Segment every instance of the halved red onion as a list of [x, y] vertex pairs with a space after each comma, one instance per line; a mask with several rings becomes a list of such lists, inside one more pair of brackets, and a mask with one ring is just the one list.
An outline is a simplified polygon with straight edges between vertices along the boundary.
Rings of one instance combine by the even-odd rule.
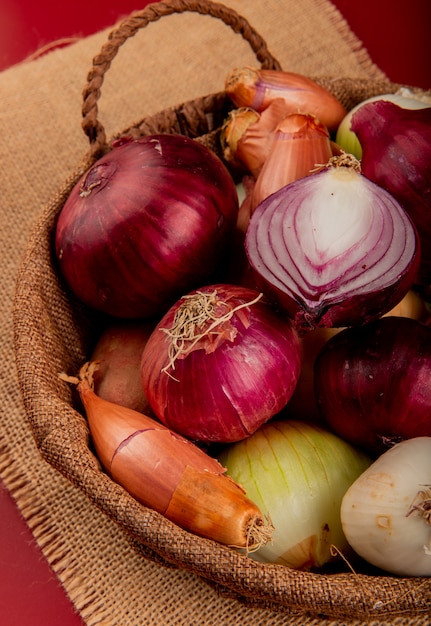
[[214, 274], [224, 262], [237, 219], [238, 199], [235, 184], [227, 169], [219, 158], [205, 146], [184, 136], [159, 134], [132, 140], [121, 140], [85, 174], [72, 191], [59, 216], [56, 229], [56, 253], [61, 272], [73, 293], [87, 305], [112, 316], [133, 318], [154, 316], [163, 313], [184, 292], [214, 279]]
[[301, 351], [300, 341], [289, 319], [280, 317], [259, 293], [240, 286], [219, 284], [204, 287], [183, 297], [167, 312], [150, 337], [142, 354], [141, 373], [144, 391], [157, 417], [167, 426], [190, 439], [206, 442], [231, 442], [246, 438], [284, 407], [292, 395], [300, 373]]
[[358, 171], [359, 164], [353, 157], [343, 156], [332, 158], [327, 168], [287, 185], [264, 200], [252, 215], [245, 242], [248, 259], [256, 278], [256, 287], [269, 295], [294, 318], [298, 328], [347, 326], [366, 322], [390, 310], [405, 294], [413, 283], [419, 263], [419, 247], [417, 233], [410, 219], [396, 200], [388, 193], [370, 181]]

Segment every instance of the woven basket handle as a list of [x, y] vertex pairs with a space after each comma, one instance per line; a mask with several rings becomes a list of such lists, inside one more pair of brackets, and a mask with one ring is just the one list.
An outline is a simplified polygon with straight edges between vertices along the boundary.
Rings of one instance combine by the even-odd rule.
[[281, 69], [280, 64], [270, 53], [264, 40], [251, 26], [248, 21], [232, 9], [222, 4], [208, 0], [166, 0], [147, 5], [143, 10], [134, 12], [120, 23], [109, 35], [108, 40], [103, 46], [100, 52], [93, 60], [93, 66], [87, 77], [87, 83], [83, 93], [82, 120], [82, 127], [90, 142], [91, 152], [94, 154], [104, 150], [106, 146], [106, 134], [103, 126], [98, 119], [98, 102], [105, 73], [109, 68], [120, 47], [130, 37], [134, 36], [137, 31], [167, 15], [190, 11], [214, 17], [219, 19], [232, 28], [235, 33], [239, 33], [250, 45], [262, 67], [272, 69]]

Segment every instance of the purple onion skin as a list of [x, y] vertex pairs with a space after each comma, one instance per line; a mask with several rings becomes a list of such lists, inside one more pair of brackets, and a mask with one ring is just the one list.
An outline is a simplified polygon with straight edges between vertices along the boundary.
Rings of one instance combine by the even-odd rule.
[[360, 327], [345, 329], [333, 336], [325, 345], [316, 359], [314, 371], [314, 380], [316, 400], [324, 419], [334, 432], [346, 440], [365, 449], [377, 456], [400, 440], [421, 436], [431, 436], [431, 327], [413, 319], [401, 317], [385, 317]]
[[401, 204], [416, 225], [421, 241], [421, 262], [419, 281], [425, 284], [431, 284], [431, 108], [408, 110], [388, 101], [376, 101], [363, 106], [352, 116], [351, 127], [358, 137], [363, 151], [361, 165], [364, 175], [391, 193]]
[[[291, 398], [300, 374], [301, 360], [301, 344], [291, 322], [286, 318], [279, 317], [266, 301], [262, 300], [235, 314], [229, 324], [237, 334], [233, 341], [227, 339], [222, 341], [212, 353], [199, 349], [176, 361], [175, 368], [167, 373], [161, 371], [168, 363], [168, 338], [161, 328], [171, 327], [180, 300], [164, 316], [149, 339], [142, 355], [141, 374], [144, 391], [157, 417], [173, 430], [193, 440], [208, 443], [228, 443], [246, 438], [282, 409]], [[219, 284], [198, 289], [205, 293], [217, 290], [218, 300], [229, 301], [233, 306], [252, 301], [259, 293], [239, 286]]]
[[206, 147], [187, 137], [166, 134], [120, 141], [85, 174], [72, 191], [59, 216], [55, 236], [55, 248], [60, 271], [69, 287], [78, 299], [95, 310], [120, 318], [147, 318], [162, 314], [184, 293], [214, 278], [224, 261], [235, 227], [238, 209], [238, 199], [234, 182], [221, 160]]

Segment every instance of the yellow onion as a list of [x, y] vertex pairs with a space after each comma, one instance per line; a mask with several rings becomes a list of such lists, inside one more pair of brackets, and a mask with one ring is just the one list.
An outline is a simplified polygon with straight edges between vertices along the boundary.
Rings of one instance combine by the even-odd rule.
[[219, 459], [228, 469], [229, 474], [244, 486], [250, 496], [268, 516], [274, 524], [272, 540], [255, 552], [251, 557], [259, 561], [276, 563], [297, 569], [320, 567], [332, 559], [332, 545], [342, 552], [348, 551], [348, 545], [342, 530], [339, 508], [342, 498], [351, 484], [371, 464], [371, 458], [328, 430], [317, 425], [291, 420], [276, 420], [265, 425], [249, 438], [230, 446], [219, 455]]

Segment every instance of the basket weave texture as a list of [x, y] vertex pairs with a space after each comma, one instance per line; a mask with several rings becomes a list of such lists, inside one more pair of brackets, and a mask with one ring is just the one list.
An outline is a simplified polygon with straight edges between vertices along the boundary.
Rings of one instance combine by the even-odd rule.
[[[279, 69], [280, 65], [269, 51], [265, 42], [243, 17], [225, 6], [209, 1], [174, 0], [150, 5], [121, 22], [94, 60], [83, 96], [83, 128], [91, 145], [79, 166], [45, 210], [31, 235], [17, 281], [14, 309], [15, 348], [19, 381], [28, 417], [36, 443], [44, 459], [86, 494], [91, 501], [131, 535], [148, 559], [176, 566], [197, 574], [227, 596], [290, 613], [346, 619], [381, 619], [405, 614], [421, 616], [429, 614], [431, 585], [428, 579], [403, 578], [351, 572], [328, 574], [295, 571], [282, 566], [258, 563], [214, 542], [199, 538], [179, 528], [157, 513], [140, 505], [104, 473], [91, 450], [88, 427], [84, 416], [73, 407], [73, 392], [58, 379], [58, 371], [75, 373], [86, 359], [101, 322], [97, 315], [73, 299], [58, 277], [53, 254], [53, 236], [56, 220], [73, 186], [98, 157], [110, 149], [110, 142], [98, 117], [98, 103], [104, 76], [122, 44], [149, 23], [171, 14], [192, 11], [220, 19], [249, 43], [262, 67]], [[181, 133], [204, 143], [217, 152], [219, 129], [232, 105], [222, 91], [169, 108], [133, 124], [120, 134], [136, 137], [153, 133]], [[322, 78], [317, 79], [349, 109], [367, 97], [396, 90], [399, 86], [387, 81]]]

